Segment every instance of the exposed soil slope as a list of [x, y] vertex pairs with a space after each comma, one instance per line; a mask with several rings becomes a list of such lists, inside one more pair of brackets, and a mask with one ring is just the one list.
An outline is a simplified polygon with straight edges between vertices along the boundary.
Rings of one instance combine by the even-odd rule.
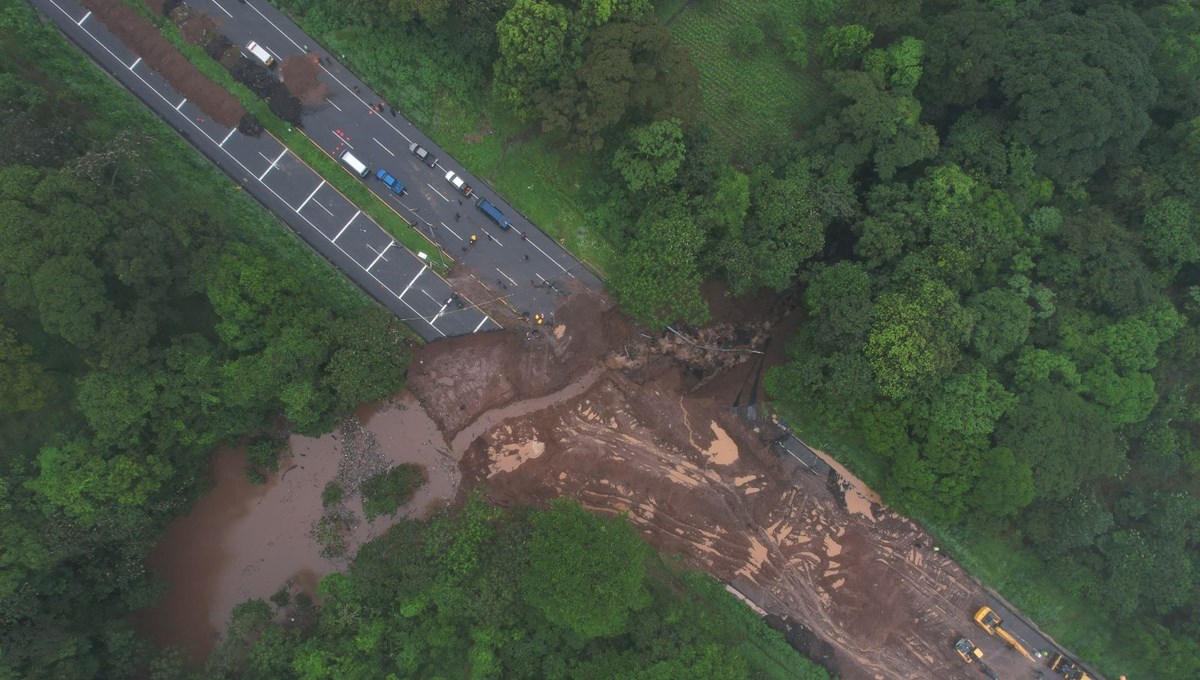
[[[969, 619], [983, 598], [983, 590], [952, 561], [931, 549], [932, 541], [917, 525], [880, 505], [876, 497], [853, 482], [820, 477], [774, 455], [768, 430], [756, 431], [735, 417], [729, 405], [754, 355], [708, 352], [672, 335], [652, 336], [630, 328], [602, 299], [575, 294], [552, 327], [527, 341], [521, 331], [435, 343], [420, 350], [409, 383], [463, 456], [464, 488], [481, 486], [499, 504], [539, 504], [566, 495], [601, 513], [625, 512], [656, 548], [684, 555], [693, 565], [742, 590], [771, 614], [788, 620], [796, 642], [844, 678], [972, 678], [975, 674], [956, 657], [951, 645], [966, 634], [990, 652], [988, 662], [1004, 677], [1026, 677], [1029, 672], [1012, 653], [995, 648]], [[771, 324], [742, 318], [737, 327], [711, 329], [700, 345], [732, 346], [738, 338], [762, 345]]]
[[158, 28], [143, 18], [131, 7], [120, 0], [81, 0], [82, 4], [99, 18], [111, 32], [155, 70], [164, 76], [173, 88], [199, 107], [213, 120], [228, 127], [234, 127], [246, 112], [233, 95], [199, 71], [169, 42], [164, 38]]

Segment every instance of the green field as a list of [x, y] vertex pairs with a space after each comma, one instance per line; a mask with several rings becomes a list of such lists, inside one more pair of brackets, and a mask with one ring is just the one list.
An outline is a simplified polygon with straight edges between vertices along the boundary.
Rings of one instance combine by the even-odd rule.
[[[704, 101], [704, 117], [730, 145], [736, 144], [759, 148], [762, 143], [788, 135], [808, 124], [815, 109], [816, 79], [788, 61], [786, 40], [791, 32], [801, 30], [805, 4], [792, 0], [725, 0], [690, 5], [676, 17], [669, 27], [679, 44], [690, 51], [692, 60], [699, 72]], [[744, 44], [755, 26], [762, 31], [763, 42], [744, 55], [737, 52], [735, 45]], [[668, 18], [680, 3], [664, 2], [659, 9], [660, 17]]]

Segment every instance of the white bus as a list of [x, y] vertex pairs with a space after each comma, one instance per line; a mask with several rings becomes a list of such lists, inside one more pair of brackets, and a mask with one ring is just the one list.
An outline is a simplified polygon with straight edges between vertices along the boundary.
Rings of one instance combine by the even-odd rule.
[[340, 158], [345, 165], [361, 178], [365, 178], [369, 172], [368, 167], [347, 150], [341, 154]]

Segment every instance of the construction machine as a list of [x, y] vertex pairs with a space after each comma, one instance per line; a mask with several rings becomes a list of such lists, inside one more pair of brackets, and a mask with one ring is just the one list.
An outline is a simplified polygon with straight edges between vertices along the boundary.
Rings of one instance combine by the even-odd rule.
[[984, 605], [974, 614], [974, 620], [986, 631], [990, 634], [1000, 638], [1007, 645], [1025, 657], [1030, 661], [1036, 663], [1038, 660], [1019, 639], [1002, 627], [1002, 619], [989, 607]]
[[975, 646], [973, 642], [965, 638], [960, 638], [955, 645], [955, 649], [964, 662], [970, 664], [978, 660], [982, 660], [983, 656], [982, 651]]
[[998, 680], [998, 676], [988, 665], [983, 662], [983, 652], [968, 639], [964, 638], [960, 638], [955, 645], [956, 651], [966, 664], [973, 664], [990, 680]]
[[1058, 673], [1068, 680], [1091, 680], [1090, 676], [1075, 662], [1067, 658], [1061, 654], [1057, 654], [1055, 659], [1051, 665], [1051, 670]]

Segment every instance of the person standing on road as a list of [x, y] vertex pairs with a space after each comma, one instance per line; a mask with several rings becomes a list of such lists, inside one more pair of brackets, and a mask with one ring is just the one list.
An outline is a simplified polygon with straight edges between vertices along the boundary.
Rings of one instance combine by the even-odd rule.
[[478, 238], [476, 234], [472, 234], [470, 238], [470, 243], [473, 247], [477, 242]]

